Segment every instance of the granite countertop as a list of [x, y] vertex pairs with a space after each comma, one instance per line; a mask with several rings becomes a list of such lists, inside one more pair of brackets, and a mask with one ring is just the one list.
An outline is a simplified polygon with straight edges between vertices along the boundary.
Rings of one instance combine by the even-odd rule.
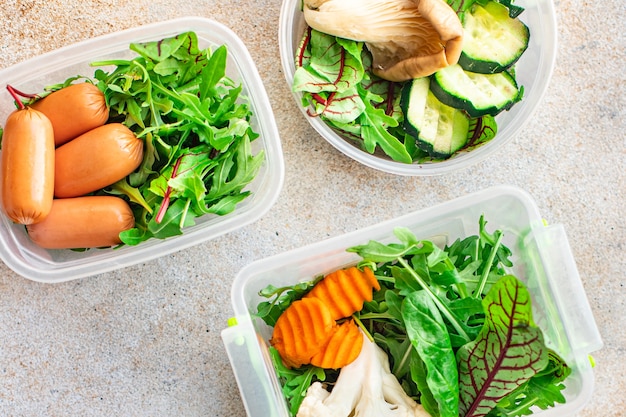
[[370, 225], [494, 185], [507, 184], [522, 187], [532, 195], [546, 221], [565, 225], [573, 254], [605, 347], [593, 354], [596, 363], [594, 396], [577, 417], [624, 416], [626, 383], [626, 289], [625, 165], [626, 146], [624, 53], [626, 6], [622, 0], [609, 0], [600, 4], [575, 0], [555, 1], [558, 26], [558, 56], [549, 89], [534, 117], [515, 139], [483, 162], [448, 175], [429, 177], [399, 177], [364, 167], [339, 153], [313, 131], [295, 105], [281, 70], [277, 36], [280, 0], [181, 1], [161, 0], [4, 0], [0, 12], [3, 30], [0, 40], [0, 68], [88, 38], [144, 24], [185, 16], [202, 16], [214, 19], [233, 29], [246, 45], [256, 63], [268, 93], [282, 141], [285, 163], [285, 185], [270, 213], [242, 229], [210, 241], [151, 261], [100, 275], [58, 284], [44, 284], [25, 279], [0, 263], [0, 416], [245, 416], [245, 412], [220, 335], [232, 313], [230, 291], [235, 274], [252, 261]]

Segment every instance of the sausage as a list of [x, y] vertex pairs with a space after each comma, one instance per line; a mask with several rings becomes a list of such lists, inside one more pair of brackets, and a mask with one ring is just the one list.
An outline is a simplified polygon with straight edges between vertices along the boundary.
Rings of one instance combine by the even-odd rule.
[[9, 219], [17, 223], [26, 225], [40, 222], [47, 216], [51, 209], [53, 199], [55, 151], [52, 124], [44, 114], [30, 107], [23, 107], [11, 113], [6, 121], [2, 138], [2, 145], [0, 161], [1, 169], [1, 197], [3, 210]]
[[105, 247], [113, 246], [121, 243], [119, 235], [122, 231], [133, 228], [135, 223], [134, 217], [131, 209], [127, 202], [121, 198], [114, 196], [85, 196], [76, 198], [58, 199], [53, 200], [52, 208], [45, 220], [36, 224], [26, 226], [29, 237], [36, 244], [47, 249], [67, 249]]
[[73, 84], [56, 91], [33, 103], [31, 107], [42, 112], [49, 118], [53, 125], [55, 145], [59, 146], [94, 128], [105, 124], [109, 116], [109, 112], [104, 95], [94, 84], [86, 83]]
[[58, 198], [64, 198], [81, 196], [108, 186], [123, 178], [132, 172], [141, 164], [143, 157], [143, 141], [137, 138], [131, 130], [119, 123], [111, 123], [96, 128], [57, 148], [55, 154], [54, 194]]

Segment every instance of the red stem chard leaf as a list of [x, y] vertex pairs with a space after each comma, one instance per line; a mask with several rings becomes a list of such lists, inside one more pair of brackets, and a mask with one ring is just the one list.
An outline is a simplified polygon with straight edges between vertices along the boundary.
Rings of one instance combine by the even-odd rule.
[[465, 149], [473, 149], [491, 140], [496, 136], [498, 128], [494, 117], [490, 115], [480, 117], [470, 120], [468, 135], [468, 141]]
[[296, 68], [293, 85], [293, 91], [299, 91], [317, 93], [324, 91], [328, 92], [337, 91], [342, 92], [357, 86], [365, 75], [361, 57], [362, 44], [343, 40], [311, 29], [305, 36], [310, 36], [310, 41], [305, 43], [306, 47], [310, 49], [306, 55], [311, 58], [303, 62], [304, 66]]
[[326, 94], [322, 93], [313, 95], [314, 100], [311, 103], [315, 110], [312, 116], [322, 116], [329, 121], [336, 123], [350, 123], [356, 120], [364, 111], [366, 107], [355, 87], [341, 92]]
[[428, 388], [437, 404], [437, 410], [427, 410], [430, 414], [445, 417], [457, 417], [459, 406], [459, 391], [457, 367], [455, 357], [448, 332], [442, 316], [431, 297], [424, 291], [415, 291], [408, 295], [402, 303], [401, 311], [408, 337], [424, 363], [426, 370], [426, 380]]
[[457, 360], [459, 367], [460, 399], [460, 416], [467, 417], [485, 416], [494, 408], [500, 400], [545, 368], [548, 362], [548, 349], [544, 346], [542, 331], [533, 325], [530, 294], [522, 282], [509, 274], [494, 284], [483, 300], [483, 304], [486, 316], [483, 327], [477, 338], [460, 348], [457, 353]]
[[549, 350], [549, 363], [544, 369], [504, 398], [499, 402], [496, 408], [489, 413], [488, 417], [509, 416], [520, 416], [533, 414], [533, 408], [545, 410], [554, 406], [558, 403], [565, 403], [566, 399], [561, 391], [565, 389], [565, 385], [562, 382], [570, 375], [572, 370], [556, 352]]

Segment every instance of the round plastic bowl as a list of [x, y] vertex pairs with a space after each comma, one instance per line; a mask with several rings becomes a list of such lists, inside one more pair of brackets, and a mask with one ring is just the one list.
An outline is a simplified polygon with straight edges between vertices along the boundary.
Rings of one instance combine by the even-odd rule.
[[[555, 12], [552, 0], [518, 0], [515, 4], [525, 8], [520, 17], [529, 28], [531, 34], [529, 47], [516, 65], [517, 83], [524, 88], [524, 96], [522, 101], [516, 104], [508, 111], [500, 113], [497, 117], [498, 133], [494, 139], [482, 146], [469, 152], [460, 153], [447, 160], [438, 162], [408, 164], [396, 162], [387, 157], [370, 154], [340, 136], [329, 127], [318, 117], [312, 117], [308, 115], [305, 107], [301, 106], [301, 93], [294, 93], [295, 99], [306, 118], [315, 130], [334, 147], [349, 157], [369, 167], [397, 175], [414, 176], [445, 174], [477, 163], [514, 138], [529, 120], [546, 92], [555, 62], [557, 41]], [[291, 87], [295, 70], [294, 56], [306, 26], [300, 7], [302, 0], [283, 0], [279, 23], [279, 42], [282, 65], [287, 82]]]

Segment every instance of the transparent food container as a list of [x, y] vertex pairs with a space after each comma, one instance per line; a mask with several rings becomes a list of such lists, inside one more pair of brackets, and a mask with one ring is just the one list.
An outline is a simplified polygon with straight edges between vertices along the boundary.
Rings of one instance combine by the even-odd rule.
[[[551, 78], [556, 57], [557, 35], [556, 17], [552, 0], [518, 0], [513, 4], [526, 8], [519, 17], [530, 29], [530, 40], [528, 48], [515, 65], [517, 83], [524, 88], [523, 100], [515, 104], [509, 111], [505, 111], [496, 116], [498, 131], [496, 137], [479, 148], [466, 152], [461, 152], [444, 161], [408, 164], [394, 161], [382, 153], [370, 154], [351, 141], [344, 139], [319, 118], [310, 116], [301, 102], [302, 93], [294, 93], [294, 97], [305, 118], [318, 133], [333, 146], [347, 156], [369, 167], [388, 173], [407, 176], [420, 176], [444, 174], [476, 164], [513, 139], [522, 129], [531, 118], [547, 89]], [[295, 54], [304, 33], [306, 25], [301, 8], [301, 0], [283, 0], [279, 23], [279, 41], [281, 60], [287, 83], [291, 88], [295, 70]]]
[[360, 259], [356, 254], [346, 252], [345, 248], [366, 243], [371, 239], [383, 242], [398, 242], [393, 235], [393, 229], [399, 226], [408, 227], [419, 238], [448, 243], [478, 233], [478, 219], [484, 214], [488, 231], [503, 230], [503, 244], [511, 248], [514, 267], [510, 271], [525, 283], [531, 293], [534, 319], [544, 333], [546, 344], [560, 354], [572, 369], [572, 373], [566, 381], [566, 403], [545, 411], [538, 410], [534, 415], [545, 417], [570, 416], [583, 407], [593, 392], [594, 375], [588, 355], [602, 347], [602, 342], [591, 311], [562, 224], [545, 226], [534, 202], [524, 190], [510, 186], [497, 186], [366, 228], [255, 262], [242, 269], [234, 281], [231, 295], [236, 323], [222, 331], [222, 335], [240, 390], [248, 416], [289, 416], [286, 403], [281, 393], [279, 383], [268, 353], [268, 342], [272, 329], [253, 316], [258, 303], [264, 300], [257, 292], [269, 284], [277, 286], [292, 285], [355, 263]]
[[[49, 283], [65, 281], [104, 272], [145, 261], [198, 244], [249, 224], [267, 213], [275, 202], [282, 188], [284, 176], [284, 163], [279, 135], [269, 100], [256, 66], [242, 41], [227, 27], [210, 19], [195, 17], [186, 17], [138, 27], [94, 38], [44, 54], [0, 71], [0, 83], [27, 92], [38, 92], [48, 85], [59, 83], [74, 75], [92, 76], [97, 68], [88, 65], [92, 62], [110, 59], [131, 59], [137, 55], [128, 49], [131, 42], [155, 41], [187, 31], [195, 31], [201, 48], [227, 46], [228, 56], [226, 75], [243, 86], [242, 96], [247, 97], [254, 116], [251, 122], [252, 128], [261, 135], [252, 142], [252, 154], [264, 152], [265, 158], [257, 177], [246, 187], [252, 194], [237, 206], [234, 212], [224, 216], [206, 215], [196, 219], [196, 225], [185, 228], [183, 234], [163, 240], [152, 239], [135, 246], [127, 246], [117, 249], [93, 249], [83, 252], [68, 250], [45, 250], [34, 244], [28, 237], [24, 227], [13, 223], [4, 215], [0, 213], [0, 256], [6, 265], [22, 276], [32, 280]], [[4, 126], [7, 117], [15, 108], [8, 92], [0, 102], [0, 122]]]

